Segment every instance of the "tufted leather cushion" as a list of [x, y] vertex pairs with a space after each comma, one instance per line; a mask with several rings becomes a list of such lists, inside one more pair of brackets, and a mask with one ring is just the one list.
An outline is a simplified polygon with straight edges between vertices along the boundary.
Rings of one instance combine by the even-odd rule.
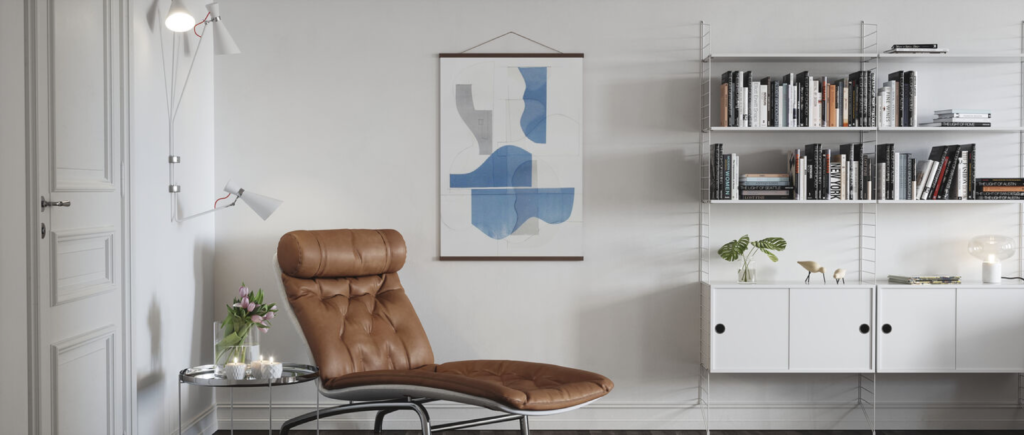
[[395, 272], [405, 263], [405, 244], [400, 234], [392, 230], [324, 230], [291, 232], [280, 238], [278, 256], [283, 274], [282, 278], [288, 299], [305, 336], [324, 380], [356, 372], [379, 370], [405, 370], [433, 364], [433, 355], [425, 332]]
[[612, 390], [613, 382], [595, 373], [552, 365], [513, 361], [464, 361], [435, 365], [429, 341], [397, 275], [405, 261], [406, 249], [403, 238], [395, 230], [321, 230], [317, 231], [294, 231], [284, 235], [279, 242], [278, 257], [287, 298], [307, 340], [316, 363], [320, 367], [323, 386], [329, 390], [378, 385], [411, 385], [446, 390], [488, 399], [514, 409], [544, 411], [567, 408], [599, 398]]
[[607, 378], [595, 373], [547, 364], [513, 361], [475, 360], [425, 366], [417, 369], [399, 371], [395, 370], [363, 372], [327, 380], [324, 386], [329, 389], [336, 389], [372, 385], [414, 385], [451, 391], [489, 399], [515, 409], [538, 411], [556, 410], [575, 406], [602, 397], [612, 390], [614, 384]]

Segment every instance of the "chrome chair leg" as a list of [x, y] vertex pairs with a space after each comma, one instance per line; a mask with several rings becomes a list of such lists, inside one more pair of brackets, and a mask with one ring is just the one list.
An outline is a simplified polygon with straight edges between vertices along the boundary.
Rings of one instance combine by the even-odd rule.
[[520, 417], [520, 435], [529, 435], [529, 425], [528, 416], [524, 415]]
[[394, 410], [381, 410], [376, 413], [374, 425], [374, 434], [383, 434], [383, 424], [385, 416], [396, 411]]

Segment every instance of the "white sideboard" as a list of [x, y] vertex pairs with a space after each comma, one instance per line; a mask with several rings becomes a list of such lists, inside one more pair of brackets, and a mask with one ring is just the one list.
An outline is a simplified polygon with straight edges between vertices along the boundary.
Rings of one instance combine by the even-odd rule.
[[722, 282], [704, 283], [702, 287], [702, 363], [711, 373], [1024, 373], [1024, 284], [991, 285], [978, 284], [919, 286], [888, 284], [817, 284], [813, 283], [741, 284]]

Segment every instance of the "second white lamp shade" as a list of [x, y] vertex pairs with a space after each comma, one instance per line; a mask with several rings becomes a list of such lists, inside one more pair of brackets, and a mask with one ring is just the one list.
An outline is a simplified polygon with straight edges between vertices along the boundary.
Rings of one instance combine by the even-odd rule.
[[225, 26], [219, 12], [219, 4], [215, 2], [206, 5], [211, 17], [210, 24], [213, 37], [214, 51], [215, 55], [236, 54], [240, 53], [240, 50], [228, 31]]

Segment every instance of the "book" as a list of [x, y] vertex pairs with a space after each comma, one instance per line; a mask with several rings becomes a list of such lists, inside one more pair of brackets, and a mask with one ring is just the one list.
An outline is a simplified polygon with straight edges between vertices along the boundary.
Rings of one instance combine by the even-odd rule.
[[1024, 193], [1024, 186], [983, 186], [980, 191], [981, 193], [998, 192], [1017, 192]]
[[731, 196], [733, 188], [732, 183], [732, 170], [731, 166], [733, 154], [730, 153], [723, 156], [723, 187], [722, 185], [723, 192], [722, 199], [728, 200], [733, 198]]
[[884, 53], [891, 54], [945, 54], [948, 52], [946, 49], [938, 48], [895, 48], [893, 49], [885, 50]]
[[742, 200], [792, 200], [791, 196], [783, 196], [761, 195], [745, 195], [740, 198]]
[[967, 121], [980, 120], [987, 120], [992, 118], [991, 113], [944, 113], [940, 114], [936, 114], [935, 121], [943, 121], [950, 120], [948, 121], [963, 120]]
[[759, 122], [760, 127], [768, 127], [769, 109], [770, 108], [769, 101], [769, 90], [771, 86], [771, 81], [769, 77], [764, 77], [759, 83], [759, 100], [760, 102], [759, 115], [760, 113]]
[[794, 186], [789, 184], [783, 185], [756, 185], [744, 184], [740, 183], [740, 189], [746, 191], [760, 190], [762, 191], [785, 190], [790, 191], [795, 190]]
[[939, 127], [991, 127], [991, 122], [976, 122], [954, 121], [940, 121], [938, 122], [926, 123], [922, 126]]
[[961, 284], [962, 282], [960, 276], [909, 276], [889, 275], [887, 280], [891, 283], [915, 285], [946, 284]]
[[734, 200], [739, 198], [739, 190], [738, 186], [739, 176], [739, 154], [730, 154], [731, 158], [731, 162], [730, 166], [731, 174], [730, 184], [731, 188], [730, 195], [729, 199], [733, 199]]
[[889, 82], [891, 82], [896, 90], [895, 104], [897, 115], [895, 128], [905, 126], [905, 111], [906, 109], [903, 102], [906, 98], [906, 89], [904, 85], [905, 74], [903, 70], [890, 73], [887, 77]]
[[776, 196], [788, 196], [792, 195], [792, 191], [788, 190], [754, 190], [744, 189], [739, 191], [741, 195], [753, 195]]
[[797, 89], [797, 107], [798, 113], [797, 126], [802, 127], [810, 127], [810, 109], [811, 89], [813, 77], [809, 75], [808, 71], [804, 71], [799, 73], [795, 76]]
[[959, 158], [957, 163], [956, 182], [956, 193], [952, 199], [963, 200], [968, 200], [968, 191], [969, 169], [968, 171], [969, 152], [963, 147], [961, 146]]
[[944, 155], [944, 162], [942, 171], [940, 171], [941, 181], [941, 190], [936, 193], [933, 197], [935, 199], [950, 199], [950, 191], [956, 172], [957, 159], [959, 155], [960, 145], [951, 145], [946, 147], [946, 151]]
[[904, 79], [906, 90], [906, 101], [904, 104], [906, 112], [904, 122], [904, 126], [913, 127], [918, 127], [917, 116], [917, 75], [916, 71], [906, 71]]
[[840, 162], [829, 162], [828, 187], [828, 200], [842, 200], [842, 170]]
[[819, 199], [818, 192], [820, 191], [818, 186], [817, 171], [821, 154], [821, 144], [809, 144], [804, 146], [804, 155], [807, 156], [806, 172], [807, 182], [807, 186], [806, 199], [811, 200]]
[[891, 49], [939, 49], [938, 44], [928, 43], [930, 44], [896, 44], [892, 45]]
[[993, 186], [1024, 186], [1024, 178], [976, 178], [975, 183], [978, 187]]
[[976, 187], [976, 167], [975, 163], [976, 157], [975, 148], [975, 144], [967, 144], [962, 147], [968, 151], [967, 174], [967, 189], [968, 195], [967, 199], [975, 199]]
[[746, 179], [756, 179], [754, 178], [760, 179], [764, 178], [781, 179], [787, 179], [788, 174], [780, 173], [753, 173], [751, 174], [745, 174], [741, 175], [741, 178]]
[[967, 115], [991, 115], [991, 110], [965, 109], [945, 109], [941, 110], [934, 111], [934, 115], [956, 114]]

